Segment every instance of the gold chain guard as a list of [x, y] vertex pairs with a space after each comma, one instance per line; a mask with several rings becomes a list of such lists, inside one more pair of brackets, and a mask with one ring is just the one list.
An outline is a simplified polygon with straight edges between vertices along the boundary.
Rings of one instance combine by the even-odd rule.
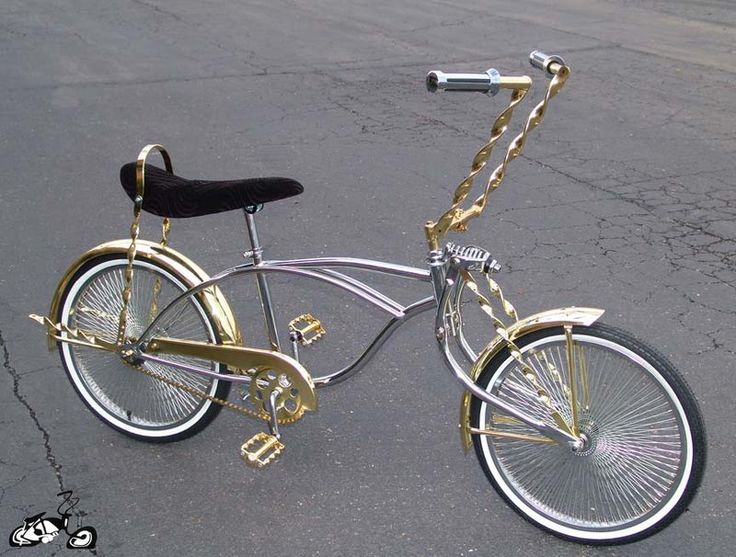
[[[297, 361], [281, 353], [259, 349], [239, 346], [219, 345], [203, 342], [164, 338], [154, 338], [149, 343], [147, 349], [149, 353], [159, 353], [185, 356], [222, 363], [233, 369], [238, 369], [247, 372], [254, 369], [256, 374], [263, 369], [273, 371], [278, 381], [284, 375], [289, 382], [288, 389], [298, 391], [299, 411], [317, 409], [317, 398], [313, 381], [306, 369]], [[287, 411], [283, 418], [292, 419], [296, 416], [300, 416], [300, 412], [294, 411]]]
[[[300, 420], [306, 409], [316, 409], [316, 397], [311, 379], [306, 371], [292, 370], [285, 366], [281, 366], [281, 374], [268, 377], [270, 381], [268, 391], [260, 394], [267, 400], [272, 388], [280, 387], [284, 390], [278, 399], [279, 408], [277, 415], [279, 425], [287, 425]], [[51, 321], [48, 317], [30, 314], [29, 318], [46, 327], [47, 334], [57, 341], [113, 352], [117, 351], [116, 344], [102, 339], [88, 332]], [[173, 380], [141, 365], [133, 365], [132, 368], [141, 373], [200, 398], [209, 400], [229, 409], [253, 418], [269, 421], [270, 417], [264, 405], [264, 400], [252, 397], [256, 410], [218, 398], [198, 389]], [[254, 388], [255, 380], [260, 376], [275, 373], [268, 367], [259, 366], [254, 372], [251, 387], [251, 395]], [[230, 366], [234, 372], [241, 373], [242, 368]], [[286, 376], [287, 380], [286, 389], [282, 376]], [[241, 350], [250, 351], [255, 349], [241, 348]], [[308, 401], [309, 407], [305, 406], [304, 400]], [[218, 345], [206, 345], [216, 348]], [[156, 347], [155, 343], [149, 350]], [[252, 366], [244, 368], [251, 370]], [[177, 341], [184, 343], [188, 341]]]

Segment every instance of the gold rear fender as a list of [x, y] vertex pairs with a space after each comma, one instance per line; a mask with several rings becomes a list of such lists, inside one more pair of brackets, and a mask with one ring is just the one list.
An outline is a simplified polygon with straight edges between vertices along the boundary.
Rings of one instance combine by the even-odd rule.
[[[150, 261], [165, 269], [183, 283], [187, 288], [191, 288], [209, 279], [208, 275], [194, 262], [182, 254], [172, 249], [153, 242], [138, 240], [136, 244], [136, 259]], [[196, 295], [211, 319], [222, 345], [243, 345], [243, 339], [235, 317], [222, 291], [216, 286], [211, 286]], [[82, 254], [65, 272], [53, 295], [49, 312], [49, 319], [55, 323], [59, 321], [61, 300], [71, 281], [80, 268], [95, 258], [112, 254], [126, 254], [130, 245], [130, 239], [107, 242], [97, 246]], [[55, 350], [57, 343], [56, 339], [48, 337], [49, 350]]]

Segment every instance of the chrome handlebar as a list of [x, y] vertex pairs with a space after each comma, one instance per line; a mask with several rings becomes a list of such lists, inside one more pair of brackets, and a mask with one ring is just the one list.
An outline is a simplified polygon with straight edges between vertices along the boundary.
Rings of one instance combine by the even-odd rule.
[[[531, 85], [531, 79], [527, 76], [502, 77], [496, 69], [490, 68], [484, 73], [447, 73], [437, 70], [430, 71], [427, 75], [425, 83], [428, 91], [433, 92], [451, 91], [474, 92], [482, 92], [492, 96], [497, 94], [500, 89], [528, 89]], [[560, 68], [566, 64], [560, 56], [554, 55], [550, 56], [539, 50], [534, 50], [529, 54], [529, 59], [532, 66], [543, 71], [553, 77]]]
[[492, 68], [483, 73], [476, 74], [472, 73], [447, 73], [440, 71], [431, 71], [427, 74], [426, 81], [427, 90], [431, 92], [444, 91], [476, 91], [494, 95], [498, 93], [501, 82], [501, 76], [497, 70]]
[[565, 62], [561, 56], [557, 55], [549, 55], [539, 50], [535, 50], [530, 53], [529, 58], [530, 64], [534, 67], [543, 71], [551, 76], [555, 76], [560, 67], [565, 66]]

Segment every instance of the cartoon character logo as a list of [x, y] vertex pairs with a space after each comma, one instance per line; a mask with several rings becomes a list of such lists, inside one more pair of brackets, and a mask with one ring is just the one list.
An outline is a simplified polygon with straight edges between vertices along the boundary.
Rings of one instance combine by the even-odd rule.
[[[41, 543], [46, 544], [54, 540], [63, 530], [69, 537], [65, 546], [71, 549], [95, 549], [97, 536], [95, 528], [91, 527], [83, 527], [70, 534], [68, 530], [69, 518], [72, 510], [80, 500], [76, 497], [72, 497], [72, 491], [65, 491], [56, 495], [65, 497], [57, 509], [58, 517], [45, 517], [45, 512], [24, 519], [23, 525], [15, 529], [9, 537], [9, 543], [11, 547], [31, 547]], [[61, 509], [67, 504], [66, 510]]]

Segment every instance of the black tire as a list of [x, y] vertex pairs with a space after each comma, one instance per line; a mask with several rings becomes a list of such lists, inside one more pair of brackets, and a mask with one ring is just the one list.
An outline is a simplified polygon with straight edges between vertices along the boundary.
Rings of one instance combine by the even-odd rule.
[[[82, 400], [95, 415], [112, 428], [134, 438], [151, 442], [171, 442], [187, 438], [199, 432], [214, 419], [221, 409], [219, 404], [188, 393], [134, 369], [116, 354], [59, 341], [59, 353], [68, 377]], [[86, 262], [74, 273], [61, 296], [56, 321], [112, 342], [116, 339], [118, 318], [122, 304], [123, 276], [128, 261], [125, 253], [98, 256]], [[151, 321], [154, 305], [160, 310], [186, 288], [187, 282], [173, 270], [166, 268], [154, 261], [135, 259], [134, 264], [133, 287], [129, 307], [128, 332], [139, 335]], [[213, 319], [196, 298], [186, 298], [162, 325], [169, 336], [193, 340], [202, 340], [216, 343], [220, 341]], [[208, 378], [169, 367], [147, 362], [141, 365], [178, 382], [184, 383], [218, 398], [227, 399], [231, 382]], [[162, 286], [154, 304], [152, 292], [157, 279]], [[176, 361], [203, 366], [201, 361], [178, 357]], [[211, 369], [220, 373], [228, 373], [224, 365], [213, 363]]]
[[[596, 323], [590, 327], [573, 327], [576, 357], [578, 422], [588, 444], [575, 452], [570, 446], [488, 435], [472, 435], [475, 451], [485, 473], [494, 488], [513, 509], [530, 522], [562, 538], [592, 545], [622, 544], [645, 538], [664, 528], [687, 509], [701, 481], [706, 461], [706, 444], [704, 424], [696, 401], [686, 382], [666, 358], [624, 331]], [[572, 423], [564, 328], [560, 327], [528, 333], [515, 341], [555, 406], [568, 424]], [[553, 424], [548, 408], [520, 372], [518, 363], [506, 347], [489, 362], [476, 381], [480, 387], [523, 409], [537, 419]], [[470, 427], [541, 437], [537, 431], [515, 419], [503, 416], [475, 397], [470, 408]], [[581, 362], [585, 362], [587, 370], [583, 375]]]

